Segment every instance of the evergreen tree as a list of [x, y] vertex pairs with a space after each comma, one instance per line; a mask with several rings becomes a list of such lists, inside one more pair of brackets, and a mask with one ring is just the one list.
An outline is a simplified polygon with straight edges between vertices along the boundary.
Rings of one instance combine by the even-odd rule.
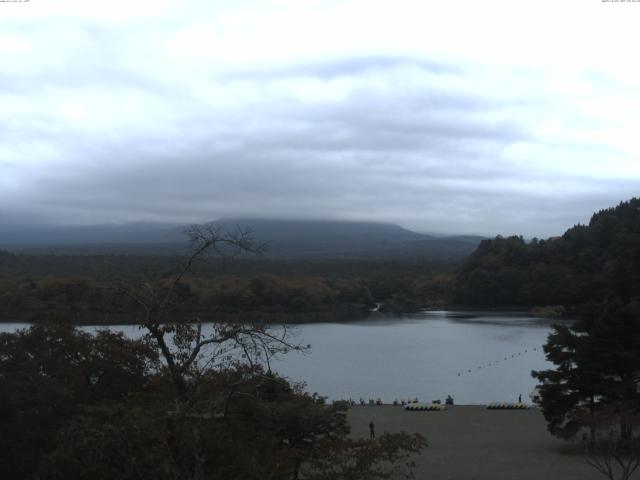
[[562, 305], [568, 307], [577, 307], [593, 301], [603, 302], [612, 297], [618, 298], [627, 303], [640, 295], [640, 199], [634, 198], [613, 208], [603, 210], [593, 215], [588, 225], [577, 225], [569, 229], [560, 237], [526, 242], [522, 237], [500, 237], [482, 242], [461, 267], [454, 283], [453, 299], [455, 303], [468, 305], [511, 306]]
[[[635, 302], [624, 305], [616, 301], [603, 306], [595, 307], [572, 326], [555, 326], [544, 348], [548, 360], [557, 365], [555, 370], [535, 371], [531, 374], [540, 381], [541, 406], [550, 432], [562, 438], [570, 438], [584, 428], [589, 428], [591, 441], [595, 441], [595, 417], [606, 407], [610, 413], [612, 407], [628, 413], [638, 410], [640, 397], [638, 386], [640, 382], [640, 306]], [[624, 436], [624, 426], [620, 432]]]
[[601, 388], [601, 381], [599, 369], [595, 360], [590, 356], [593, 346], [590, 338], [579, 333], [575, 327], [561, 326], [557, 325], [549, 336], [548, 341], [544, 348], [548, 360], [557, 365], [555, 370], [538, 371], [531, 372], [541, 383], [538, 388], [540, 392], [542, 411], [548, 423], [548, 428], [551, 433], [562, 438], [569, 438], [576, 434], [584, 425], [585, 415], [594, 416]]

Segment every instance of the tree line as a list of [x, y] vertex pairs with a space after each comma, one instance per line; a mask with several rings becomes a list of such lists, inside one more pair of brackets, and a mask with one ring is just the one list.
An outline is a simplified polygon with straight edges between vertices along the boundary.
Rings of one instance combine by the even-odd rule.
[[[210, 262], [194, 265], [196, 274], [183, 279], [180, 286], [180, 301], [174, 305], [176, 315], [189, 316], [195, 312], [202, 317], [223, 316], [240, 322], [260, 318], [267, 322], [285, 321], [294, 322], [337, 320], [363, 315], [379, 301], [392, 311], [410, 311], [426, 305], [442, 304], [449, 293], [454, 264], [440, 263], [381, 261], [262, 261], [243, 258], [232, 261], [216, 258]], [[121, 295], [119, 285], [123, 282], [168, 282], [179, 257], [111, 256], [35, 256], [0, 253], [0, 296], [0, 320], [38, 322], [50, 320], [72, 321], [79, 324], [114, 324], [131, 322], [131, 300]]]
[[[356, 280], [347, 280], [335, 282], [315, 277], [279, 277], [267, 274], [248, 278], [226, 277], [205, 280], [186, 277], [176, 293], [179, 297], [172, 313], [179, 316], [199, 315], [205, 317], [214, 315], [262, 313], [266, 317], [284, 313], [304, 314], [331, 311], [339, 309], [367, 310], [374, 302], [366, 285]], [[131, 299], [122, 295], [118, 282], [98, 282], [90, 278], [46, 276], [42, 278], [18, 281], [5, 279], [0, 282], [0, 314], [5, 318], [39, 322], [49, 320], [66, 320], [81, 324], [128, 323], [133, 321]], [[169, 282], [169, 276], [148, 281], [157, 284]]]
[[482, 241], [478, 248], [464, 263], [458, 272], [452, 293], [453, 302], [460, 305], [495, 306], [516, 306], [561, 305], [572, 307], [616, 298], [625, 303], [640, 295], [640, 199], [634, 198], [613, 208], [601, 210], [593, 215], [588, 225], [577, 225], [569, 229], [561, 236], [543, 240], [533, 239], [527, 242], [522, 236], [500, 237]]

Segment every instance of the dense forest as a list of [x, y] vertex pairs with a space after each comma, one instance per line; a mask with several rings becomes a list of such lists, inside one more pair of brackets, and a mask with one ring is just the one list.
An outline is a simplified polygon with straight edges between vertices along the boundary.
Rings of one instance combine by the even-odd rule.
[[[243, 321], [288, 322], [331, 321], [365, 314], [377, 303], [384, 303], [386, 310], [408, 311], [426, 305], [443, 305], [449, 293], [452, 276], [457, 264], [450, 261], [416, 260], [410, 261], [388, 260], [292, 260], [243, 257], [234, 259], [211, 259], [196, 266], [194, 274], [185, 280], [179, 292], [180, 298], [173, 313], [178, 316], [197, 315], [205, 321], [215, 317]], [[171, 275], [181, 259], [175, 256], [129, 255], [35, 255], [0, 252], [0, 319], [4, 321], [28, 321], [65, 320], [77, 323], [129, 323], [135, 321], [131, 316], [131, 300], [120, 294], [124, 285], [143, 281], [161, 284]]]
[[569, 229], [560, 237], [553, 237], [546, 240], [533, 239], [528, 241], [519, 236], [503, 237], [482, 241], [478, 248], [464, 263], [457, 275], [452, 295], [455, 304], [492, 307], [507, 306], [527, 307], [549, 305], [559, 305], [570, 307], [613, 299], [617, 299], [625, 303], [640, 295], [640, 199], [634, 198], [615, 207], [602, 210], [593, 215], [588, 225], [577, 225]]

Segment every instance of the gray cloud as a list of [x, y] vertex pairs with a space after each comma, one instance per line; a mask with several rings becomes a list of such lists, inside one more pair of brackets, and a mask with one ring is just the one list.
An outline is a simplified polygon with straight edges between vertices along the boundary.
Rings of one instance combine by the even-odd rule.
[[249, 79], [253, 81], [259, 78], [261, 81], [285, 78], [301, 78], [306, 77], [319, 79], [325, 81], [345, 77], [357, 77], [381, 70], [388, 70], [410, 67], [436, 74], [458, 74], [462, 72], [461, 68], [453, 64], [449, 63], [426, 60], [422, 58], [402, 55], [373, 55], [369, 54], [356, 57], [342, 57], [327, 59], [318, 59], [314, 61], [300, 61], [295, 63], [275, 65], [264, 67], [235, 68], [220, 75], [221, 80], [233, 81]]
[[[202, 65], [191, 72], [156, 63], [155, 53], [136, 49], [131, 29], [121, 38], [117, 30], [64, 22], [42, 34], [35, 31], [42, 24], [30, 24], [40, 51], [31, 70], [17, 59], [1, 68], [5, 110], [0, 108], [0, 197], [2, 218], [8, 222], [91, 223], [157, 220], [181, 222], [205, 221], [221, 216], [364, 219], [396, 222], [421, 231], [451, 233], [554, 235], [579, 221], [585, 221], [593, 210], [611, 205], [638, 192], [638, 176], [617, 174], [598, 179], [587, 166], [577, 169], [583, 152], [592, 164], [600, 157], [626, 158], [626, 154], [595, 139], [578, 144], [572, 136], [545, 133], [551, 121], [564, 121], [557, 129], [570, 129], [577, 113], [529, 72], [482, 71], [478, 65], [403, 55], [350, 55], [249, 66]], [[566, 155], [567, 163], [539, 158], [539, 154]], [[60, 38], [49, 51], [43, 43], [56, 33]], [[69, 52], [57, 52], [62, 45], [73, 45]]]

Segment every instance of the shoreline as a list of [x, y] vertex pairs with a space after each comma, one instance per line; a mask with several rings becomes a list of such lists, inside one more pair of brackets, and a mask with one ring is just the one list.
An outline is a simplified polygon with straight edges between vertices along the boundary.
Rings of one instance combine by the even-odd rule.
[[[230, 323], [260, 323], [276, 325], [286, 324], [290, 325], [301, 324], [330, 323], [346, 323], [378, 316], [394, 316], [401, 317], [430, 312], [473, 313], [483, 314], [492, 313], [518, 314], [525, 316], [539, 317], [551, 320], [572, 320], [565, 317], [542, 315], [537, 309], [521, 307], [485, 308], [469, 306], [438, 306], [436, 307], [426, 307], [413, 311], [390, 311], [366, 310], [355, 308], [346, 308], [330, 310], [321, 310], [306, 312], [267, 312], [253, 311], [219, 312], [208, 317], [202, 317], [202, 323], [212, 323], [216, 321], [222, 321]], [[104, 318], [93, 321], [73, 320], [67, 322], [79, 326], [128, 326], [139, 325], [134, 321], [126, 321], [127, 314], [108, 312], [100, 312], [95, 316]], [[42, 323], [58, 322], [61, 320], [24, 319], [0, 317], [0, 324], [7, 324], [16, 323], [32, 325]], [[111, 317], [110, 321], [103, 317]]]

